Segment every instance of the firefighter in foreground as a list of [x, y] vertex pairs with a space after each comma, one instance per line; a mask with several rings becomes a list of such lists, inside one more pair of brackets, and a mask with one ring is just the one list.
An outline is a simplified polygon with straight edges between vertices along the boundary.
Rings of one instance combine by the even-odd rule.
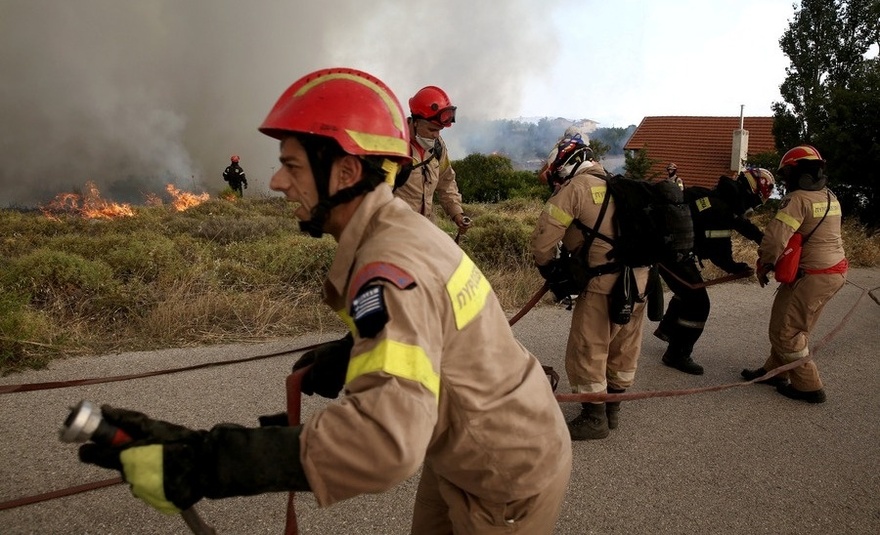
[[[775, 218], [766, 226], [765, 233], [758, 250], [757, 275], [762, 287], [769, 282], [767, 276], [780, 259], [795, 233], [803, 240], [798, 272], [793, 281], [780, 284], [773, 302], [769, 326], [770, 354], [761, 368], [744, 369], [741, 374], [747, 380], [756, 379], [771, 370], [809, 355], [809, 336], [827, 302], [845, 285], [848, 264], [842, 244], [841, 225], [841, 207], [835, 195], [826, 187], [827, 179], [824, 173], [825, 161], [813, 146], [803, 145], [793, 148], [783, 155], [777, 173], [786, 188], [787, 193], [783, 198]], [[767, 383], [776, 386], [778, 392], [787, 397], [812, 403], [823, 403], [826, 397], [816, 364], [810, 359], [800, 366], [771, 378]]]
[[433, 221], [437, 220], [432, 208], [435, 192], [443, 209], [456, 225], [461, 233], [466, 232], [471, 224], [471, 219], [464, 215], [454, 169], [451, 165], [446, 145], [440, 134], [443, 129], [451, 127], [455, 120], [456, 108], [443, 90], [435, 86], [426, 86], [418, 91], [409, 101], [410, 116], [407, 120], [409, 130], [412, 158], [412, 168], [408, 170], [408, 174], [402, 174], [394, 190], [394, 194], [406, 202], [412, 209]]
[[[616, 324], [611, 318], [618, 312], [612, 309], [612, 290], [621, 274], [621, 266], [610, 266], [607, 257], [612, 245], [598, 238], [588, 244], [578, 224], [593, 228], [599, 220], [606, 188], [604, 167], [594, 160], [592, 151], [579, 135], [563, 138], [551, 152], [543, 175], [554, 192], [544, 207], [531, 238], [531, 249], [536, 265], [558, 300], [578, 293], [574, 307], [565, 358], [566, 373], [573, 393], [622, 393], [633, 384], [642, 340], [642, 326], [645, 308], [644, 298], [648, 268], [632, 269], [640, 299], [636, 301], [627, 324]], [[598, 403], [582, 402], [582, 412], [567, 425], [573, 440], [602, 439], [618, 426], [620, 402]], [[588, 266], [593, 272], [583, 288], [575, 282], [564, 256], [568, 254], [575, 256], [585, 251]], [[611, 238], [616, 237], [613, 221], [614, 206], [610, 203], [597, 231]], [[560, 240], [565, 250], [561, 256], [558, 250]]]
[[79, 450], [83, 461], [120, 469], [135, 494], [162, 511], [173, 512], [187, 508], [203, 497], [217, 498], [281, 491], [311, 491], [322, 508], [358, 495], [389, 490], [423, 468], [415, 502], [413, 534], [553, 533], [571, 471], [571, 446], [562, 414], [539, 362], [514, 337], [492, 288], [474, 263], [440, 229], [392, 196], [391, 187], [400, 164], [409, 160], [407, 122], [392, 91], [371, 75], [352, 69], [326, 69], [302, 77], [281, 96], [259, 130], [280, 141], [280, 167], [270, 186], [298, 204], [295, 213], [303, 230], [316, 237], [329, 232], [339, 244], [324, 289], [326, 301], [347, 324], [352, 334], [320, 351], [303, 382], [303, 391], [334, 397], [344, 388], [344, 397], [315, 414], [302, 426], [247, 428], [222, 423], [208, 431], [195, 431], [108, 406], [102, 411], [107, 421], [129, 433], [136, 440], [123, 450], [87, 444]]
[[[731, 274], [749, 271], [749, 264], [733, 260], [731, 239], [733, 230], [759, 245], [764, 235], [747, 217], [757, 207], [763, 204], [772, 195], [774, 180], [771, 172], [761, 168], [750, 168], [740, 173], [736, 180], [722, 176], [713, 189], [695, 186], [684, 188], [684, 197], [689, 205], [694, 227], [694, 252], [701, 266], [704, 259]], [[679, 262], [665, 262], [659, 266], [659, 273], [674, 294], [654, 335], [669, 344], [662, 358], [664, 364], [689, 374], [700, 375], [704, 373], [703, 367], [692, 359], [693, 348], [703, 332], [710, 310], [709, 296], [705, 287], [691, 288], [704, 282], [694, 257], [688, 257]]]
[[241, 188], [247, 189], [247, 178], [240, 164], [240, 158], [237, 154], [230, 157], [230, 165], [225, 168], [223, 175], [223, 179], [227, 182], [234, 193], [239, 197], [243, 197], [243, 189]]

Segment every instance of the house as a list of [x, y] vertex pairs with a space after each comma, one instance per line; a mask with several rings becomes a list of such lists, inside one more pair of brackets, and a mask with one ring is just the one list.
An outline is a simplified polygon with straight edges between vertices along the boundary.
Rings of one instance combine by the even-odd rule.
[[647, 176], [666, 177], [665, 167], [672, 161], [677, 165], [679, 175], [686, 186], [714, 187], [720, 175], [732, 177], [738, 174], [737, 161], [749, 161], [747, 156], [776, 151], [775, 142], [772, 132], [773, 117], [699, 116], [655, 116], [644, 118], [624, 146], [624, 151], [636, 151], [645, 147], [649, 159], [655, 161]]

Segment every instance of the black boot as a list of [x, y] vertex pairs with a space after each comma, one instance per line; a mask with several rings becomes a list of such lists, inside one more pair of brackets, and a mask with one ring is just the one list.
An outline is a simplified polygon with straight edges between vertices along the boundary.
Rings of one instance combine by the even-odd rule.
[[703, 367], [695, 362], [693, 360], [690, 354], [674, 351], [669, 347], [662, 358], [662, 363], [665, 365], [686, 373], [694, 375], [702, 375], [704, 371]]
[[606, 438], [609, 434], [609, 429], [605, 403], [585, 403], [580, 414], [567, 424], [572, 440], [578, 441], [583, 440], [601, 439]]
[[[743, 369], [740, 375], [745, 379], [749, 381], [753, 380], [766, 374], [768, 372], [762, 367], [754, 369]], [[788, 380], [780, 375], [778, 375], [762, 381], [756, 381], [756, 383], [765, 384], [776, 387], [783, 385], [788, 384]]]
[[823, 389], [819, 389], [814, 391], [804, 391], [796, 389], [789, 382], [776, 387], [777, 392], [791, 399], [804, 401], [815, 404], [824, 403], [826, 400], [826, 395]]
[[[611, 430], [618, 428], [620, 407], [621, 402], [617, 401], [606, 402], [606, 414], [608, 427]], [[608, 387], [607, 392], [610, 394], [617, 394], [625, 392], [625, 389], [616, 389]]]

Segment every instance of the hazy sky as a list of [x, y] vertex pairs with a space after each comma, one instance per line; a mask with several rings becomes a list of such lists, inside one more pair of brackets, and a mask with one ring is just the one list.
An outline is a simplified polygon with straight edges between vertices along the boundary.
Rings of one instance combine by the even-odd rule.
[[[597, 120], [601, 126], [627, 126], [647, 115], [738, 115], [743, 104], [747, 115], [770, 115], [788, 64], [777, 43], [793, 14], [791, 0], [690, 1], [582, 0], [240, 0], [0, 0], [0, 147], [4, 156], [0, 169], [0, 206], [40, 202], [93, 180], [108, 197], [137, 202], [145, 192], [161, 192], [169, 182], [190, 190], [218, 191], [225, 185], [219, 177], [233, 152], [240, 155], [251, 184], [248, 195], [265, 194], [277, 156], [277, 143], [256, 130], [280, 93], [301, 75], [320, 67], [347, 66], [366, 70], [386, 82], [398, 95], [405, 108], [408, 97], [425, 84], [446, 88], [463, 117], [502, 118], [545, 116]], [[457, 153], [454, 127], [443, 135]]]

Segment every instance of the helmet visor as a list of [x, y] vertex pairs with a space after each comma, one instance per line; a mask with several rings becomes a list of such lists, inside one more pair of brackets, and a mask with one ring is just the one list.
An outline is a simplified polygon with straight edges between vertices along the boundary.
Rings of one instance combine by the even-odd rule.
[[450, 127], [455, 122], [456, 106], [450, 106], [439, 110], [439, 111], [433, 115], [425, 118], [427, 120], [439, 126], [446, 127]]

